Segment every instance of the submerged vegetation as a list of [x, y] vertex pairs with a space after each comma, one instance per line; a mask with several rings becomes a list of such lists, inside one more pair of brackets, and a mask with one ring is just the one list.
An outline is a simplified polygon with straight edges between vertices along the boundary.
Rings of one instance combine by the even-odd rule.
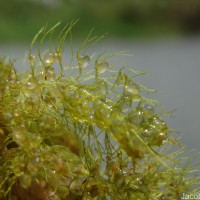
[[[28, 57], [30, 69], [18, 73], [12, 60], [6, 61], [6, 57], [1, 57], [0, 64], [1, 69], [0, 78], [0, 199], [16, 200], [63, 199], [75, 200], [82, 199], [87, 200], [91, 199], [102, 200], [110, 199], [115, 200], [129, 199], [144, 200], [178, 200], [183, 193], [194, 194], [197, 190], [198, 179], [190, 174], [198, 170], [197, 166], [189, 167], [182, 148], [177, 148], [180, 142], [171, 134], [175, 131], [170, 129], [164, 121], [161, 114], [155, 111], [156, 102], [147, 98], [149, 93], [155, 92], [135, 82], [137, 78], [144, 73], [132, 69], [121, 63], [112, 61], [112, 57], [125, 56], [127, 52], [120, 52], [114, 53], [106, 51], [98, 54], [91, 54], [91, 49], [101, 37], [92, 36], [92, 30], [76, 52], [72, 44], [72, 28], [78, 21], [73, 21], [63, 28], [55, 44], [51, 39], [59, 23], [48, 30], [46, 26], [40, 30], [33, 40]], [[43, 52], [43, 42], [49, 38], [49, 48]], [[68, 46], [71, 50], [66, 53], [65, 47], [67, 38], [69, 38]], [[67, 54], [71, 55], [71, 59], [66, 58]]]

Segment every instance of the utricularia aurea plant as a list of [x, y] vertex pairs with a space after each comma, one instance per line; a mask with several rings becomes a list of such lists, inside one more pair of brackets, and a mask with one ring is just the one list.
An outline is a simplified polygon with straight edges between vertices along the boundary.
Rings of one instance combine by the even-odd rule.
[[[28, 58], [30, 69], [23, 72], [17, 72], [13, 62], [2, 57], [0, 61], [0, 188], [0, 199], [17, 200], [44, 200], [48, 199], [59, 200], [88, 200], [92, 199], [99, 200], [124, 200], [128, 199], [143, 200], [178, 200], [183, 193], [195, 193], [197, 189], [197, 179], [190, 175], [196, 168], [188, 168], [183, 162], [182, 147], [178, 150], [170, 150], [179, 143], [171, 135], [172, 131], [162, 119], [161, 115], [154, 111], [155, 102], [147, 98], [147, 93], [152, 92], [135, 81], [137, 77], [143, 74], [126, 66], [119, 67], [122, 63], [111, 62], [114, 56], [123, 56], [125, 52], [112, 53], [107, 51], [97, 54], [91, 54], [91, 48], [100, 39], [92, 36], [92, 30], [80, 47], [75, 51], [72, 45], [72, 28], [77, 22], [73, 21], [67, 25], [59, 35], [55, 43], [51, 39], [58, 24], [52, 28], [42, 28], [33, 40]], [[47, 50], [43, 51], [43, 40], [50, 38], [45, 44], [49, 44]], [[70, 53], [64, 50], [65, 45], [70, 47]]]

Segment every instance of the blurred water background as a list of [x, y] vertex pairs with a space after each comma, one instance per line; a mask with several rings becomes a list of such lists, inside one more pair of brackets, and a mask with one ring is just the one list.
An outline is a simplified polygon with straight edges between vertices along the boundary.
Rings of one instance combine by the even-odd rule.
[[[199, 128], [200, 122], [200, 38], [200, 0], [147, 0], [60, 0], [0, 0], [0, 54], [6, 53], [13, 58], [23, 58], [25, 51], [29, 49], [29, 45], [32, 39], [41, 27], [47, 24], [51, 27], [60, 20], [64, 25], [72, 19], [81, 19], [73, 32], [75, 44], [82, 40], [93, 26], [98, 35], [108, 33], [108, 37], [94, 47], [94, 51], [100, 52], [108, 49], [117, 51], [128, 50], [134, 56], [124, 58], [128, 65], [134, 69], [150, 73], [151, 76], [141, 77], [141, 83], [150, 88], [160, 90], [158, 93], [153, 95], [152, 98], [160, 100], [161, 104], [165, 105], [167, 111], [177, 110], [172, 113], [172, 118], [167, 118], [169, 126], [181, 132], [183, 144], [187, 146], [187, 149], [196, 149], [200, 150], [199, 144], [200, 138], [200, 132]], [[18, 68], [21, 62], [17, 62]]]

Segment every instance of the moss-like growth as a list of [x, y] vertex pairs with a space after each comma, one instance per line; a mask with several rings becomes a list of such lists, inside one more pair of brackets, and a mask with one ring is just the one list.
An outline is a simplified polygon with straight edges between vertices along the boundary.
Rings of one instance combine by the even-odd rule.
[[[91, 32], [74, 55], [73, 47], [71, 50], [71, 60], [63, 62], [65, 58], [64, 44], [67, 36], [71, 39], [69, 43], [71, 47], [72, 38], [71, 30], [77, 21], [73, 21], [66, 26], [59, 36], [55, 45], [50, 45], [47, 51], [43, 54], [41, 50], [44, 39], [49, 35], [51, 36], [58, 25], [50, 29], [42, 28], [33, 40], [28, 58], [31, 69], [22, 73], [16, 72], [13, 62], [7, 62], [2, 57], [0, 61], [0, 189], [0, 199], [17, 200], [39, 200], [52, 199], [56, 200], [63, 199], [75, 200], [82, 199], [87, 200], [91, 199], [102, 200], [109, 199], [164, 200], [180, 199], [182, 193], [194, 193], [197, 181], [194, 177], [188, 176], [194, 169], [182, 165], [182, 149], [174, 151], [170, 150], [179, 142], [170, 134], [174, 131], [169, 128], [160, 115], [154, 111], [155, 102], [146, 98], [148, 92], [152, 92], [134, 80], [143, 73], [125, 66], [118, 70], [114, 69], [117, 64], [112, 62], [112, 57], [125, 54], [124, 52], [114, 53], [105, 52], [97, 55], [90, 55], [90, 49], [100, 38], [91, 37]], [[33, 55], [33, 46], [37, 43], [38, 48], [37, 55]]]

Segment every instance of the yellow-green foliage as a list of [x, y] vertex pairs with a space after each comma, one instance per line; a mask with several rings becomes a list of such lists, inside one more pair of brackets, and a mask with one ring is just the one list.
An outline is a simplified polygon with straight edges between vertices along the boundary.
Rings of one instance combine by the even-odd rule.
[[[127, 199], [144, 200], [179, 199], [182, 193], [191, 192], [194, 187], [195, 180], [188, 176], [192, 169], [181, 167], [181, 150], [175, 151], [168, 151], [175, 145], [176, 141], [171, 135], [172, 131], [158, 114], [154, 110], [155, 102], [146, 98], [146, 93], [152, 92], [134, 81], [142, 73], [123, 66], [120, 70], [116, 70], [117, 64], [111, 61], [113, 56], [123, 56], [125, 52], [112, 53], [106, 52], [91, 56], [90, 49], [100, 38], [91, 36], [92, 30], [75, 54], [71, 45], [72, 37], [71, 30], [77, 21], [73, 21], [66, 26], [59, 36], [55, 45], [49, 45], [47, 51], [41, 52], [43, 41], [48, 35], [52, 35], [58, 24], [50, 29], [42, 28], [33, 40], [28, 58], [30, 69], [23, 72], [16, 72], [13, 62], [7, 62], [2, 57], [0, 63], [0, 199], [19, 200], [40, 200], [51, 199], [55, 200], [64, 199], [74, 200], [81, 199], [87, 200], [91, 199], [102, 200], [109, 199], [116, 200]], [[70, 39], [67, 46], [71, 46], [71, 60], [66, 60], [64, 46], [67, 35]], [[33, 53], [33, 47], [37, 44], [37, 55]]]

